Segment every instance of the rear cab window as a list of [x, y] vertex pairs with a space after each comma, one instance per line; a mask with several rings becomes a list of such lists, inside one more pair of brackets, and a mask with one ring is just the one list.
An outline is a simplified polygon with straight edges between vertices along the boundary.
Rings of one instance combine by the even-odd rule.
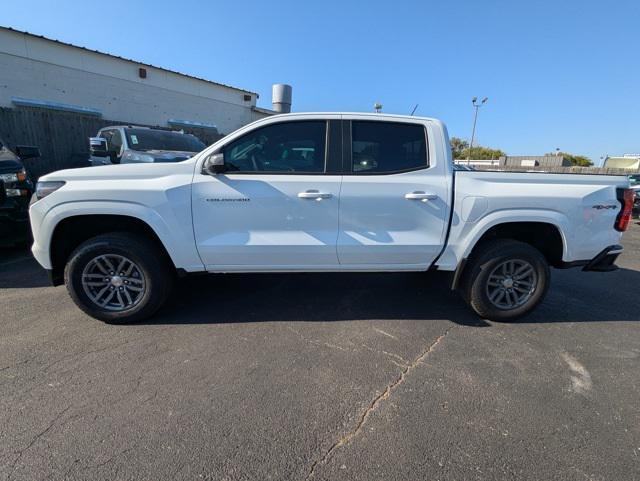
[[388, 174], [406, 172], [428, 168], [428, 161], [426, 131], [424, 125], [406, 123], [379, 121], [363, 121], [353, 120], [352, 125], [352, 157], [351, 174]]

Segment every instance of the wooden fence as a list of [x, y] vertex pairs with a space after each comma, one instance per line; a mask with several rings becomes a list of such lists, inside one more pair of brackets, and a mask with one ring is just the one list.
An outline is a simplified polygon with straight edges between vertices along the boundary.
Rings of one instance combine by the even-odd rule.
[[[0, 136], [12, 149], [17, 145], [34, 145], [40, 147], [42, 157], [25, 161], [26, 166], [35, 178], [50, 172], [62, 169], [88, 166], [89, 151], [88, 146], [88, 137], [95, 136], [99, 129], [111, 125], [126, 125], [131, 122], [124, 121], [108, 120], [97, 117], [76, 113], [33, 108], [0, 108]], [[185, 128], [184, 131], [195, 135], [206, 144], [210, 145], [223, 136], [207, 129], [191, 128]]]

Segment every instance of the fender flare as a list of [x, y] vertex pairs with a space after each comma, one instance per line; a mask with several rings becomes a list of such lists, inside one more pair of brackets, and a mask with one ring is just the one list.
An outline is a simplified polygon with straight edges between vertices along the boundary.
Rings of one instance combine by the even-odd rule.
[[445, 252], [437, 265], [448, 270], [457, 271], [464, 259], [468, 258], [479, 241], [490, 229], [502, 224], [534, 222], [548, 224], [556, 228], [562, 241], [562, 259], [565, 260], [570, 257], [570, 240], [567, 235], [570, 223], [565, 215], [556, 211], [541, 209], [509, 209], [491, 212], [472, 224], [468, 223], [462, 223], [452, 227], [451, 236], [456, 239], [456, 243], [451, 243], [446, 247]]
[[[72, 217], [98, 215], [107, 215], [131, 217], [143, 222], [153, 231], [164, 247], [175, 266], [190, 271], [196, 269], [202, 270], [204, 267], [197, 252], [191, 231], [188, 236], [182, 235], [188, 237], [189, 243], [184, 243], [185, 239], [180, 240], [172, 231], [163, 218], [154, 209], [142, 204], [128, 201], [98, 200], [86, 200], [61, 203], [56, 205], [46, 212], [39, 230], [46, 232], [45, 244], [50, 247], [54, 232], [61, 222]], [[184, 248], [191, 245], [191, 249]]]

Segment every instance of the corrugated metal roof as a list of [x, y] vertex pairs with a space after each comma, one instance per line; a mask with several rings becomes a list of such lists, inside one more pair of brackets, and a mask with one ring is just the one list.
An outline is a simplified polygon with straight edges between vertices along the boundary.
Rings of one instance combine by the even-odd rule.
[[133, 63], [137, 65], [149, 67], [171, 73], [194, 79], [216, 85], [255, 95], [259, 97], [258, 93], [236, 87], [187, 74], [132, 59], [80, 46], [54, 39], [24, 31], [19, 30], [9, 27], [0, 26], [1, 29], [29, 36], [35, 38], [43, 39], [52, 42], [62, 45], [71, 47], [99, 54]]

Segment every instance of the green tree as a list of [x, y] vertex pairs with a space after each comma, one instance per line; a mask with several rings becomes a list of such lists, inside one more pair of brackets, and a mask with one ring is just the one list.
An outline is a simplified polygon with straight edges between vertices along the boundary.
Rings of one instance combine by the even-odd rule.
[[474, 146], [469, 153], [469, 143], [465, 140], [455, 137], [451, 137], [450, 142], [454, 159], [465, 159], [469, 158], [475, 160], [488, 160], [497, 159], [505, 154], [504, 152], [498, 149], [493, 149], [481, 146]]
[[593, 165], [593, 162], [588, 157], [579, 155], [575, 155], [564, 152], [548, 153], [544, 155], [552, 156], [559, 155], [570, 161], [573, 166], [583, 166], [587, 167]]
[[502, 156], [506, 155], [502, 150], [498, 149], [494, 149], [486, 147], [480, 146], [475, 146], [470, 149], [467, 147], [461, 151], [459, 157], [455, 157], [458, 159], [466, 159], [468, 158], [472, 160], [493, 160], [497, 159]]
[[452, 150], [454, 160], [455, 159], [462, 159], [461, 155], [464, 149], [468, 148], [468, 142], [462, 139], [455, 137], [450, 138], [450, 143]]

